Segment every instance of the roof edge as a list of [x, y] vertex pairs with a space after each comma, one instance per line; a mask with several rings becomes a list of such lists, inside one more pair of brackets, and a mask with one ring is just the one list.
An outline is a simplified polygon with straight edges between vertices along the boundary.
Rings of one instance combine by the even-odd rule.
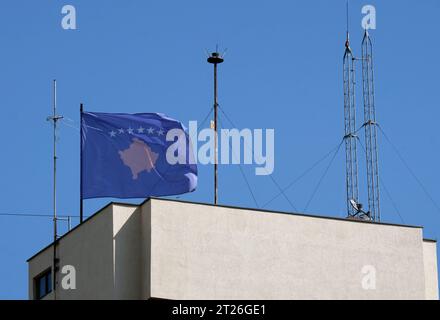
[[[74, 231], [85, 223], [89, 222], [91, 220], [96, 216], [109, 207], [113, 205], [130, 206], [137, 207], [141, 205], [142, 205], [150, 200], [150, 198], [145, 199], [141, 204], [137, 204], [125, 203], [116, 201], [112, 201], [107, 204], [94, 213], [85, 220], [84, 220], [82, 224], [79, 224], [74, 227], [70, 230], [58, 238], [57, 242], [61, 240], [65, 237]], [[52, 242], [43, 248], [26, 260], [26, 262], [28, 262], [50, 247], [52, 247], [54, 242], [52, 240]]]
[[185, 203], [201, 205], [224, 208], [244, 210], [269, 213], [290, 215], [306, 217], [317, 218], [342, 221], [347, 222], [370, 224], [377, 225], [393, 226], [409, 228], [414, 228], [423, 229], [423, 226], [413, 225], [408, 225], [395, 223], [379, 222], [369, 221], [363, 220], [349, 219], [340, 217], [317, 215], [319, 214], [311, 214], [281, 211], [252, 208], [218, 204], [216, 205], [211, 203], [197, 202], [182, 200], [165, 198], [151, 197], [146, 200], [139, 205], [142, 205], [150, 200], [154, 200]]
[[[335, 217], [312, 214], [298, 213], [283, 211], [266, 210], [262, 209], [243, 207], [228, 205], [215, 205], [211, 203], [172, 199], [155, 197], [150, 197], [137, 204], [127, 203], [116, 201], [111, 201], [93, 214], [81, 224], [77, 225], [69, 231], [60, 237], [57, 241], [59, 241], [84, 224], [91, 220], [97, 215], [109, 207], [113, 205], [125, 206], [140, 207], [142, 206], [151, 200], [165, 201], [208, 206], [232, 209], [245, 210], [259, 212], [278, 214], [290, 215], [304, 217], [317, 218], [356, 223], [391, 226], [424, 229], [420, 226], [406, 225], [400, 224], [368, 221], [348, 219], [339, 217]], [[26, 260], [28, 262], [53, 245], [53, 241], [51, 243], [43, 248]], [[436, 240], [428, 239], [423, 239], [423, 241], [432, 242], [437, 242]]]

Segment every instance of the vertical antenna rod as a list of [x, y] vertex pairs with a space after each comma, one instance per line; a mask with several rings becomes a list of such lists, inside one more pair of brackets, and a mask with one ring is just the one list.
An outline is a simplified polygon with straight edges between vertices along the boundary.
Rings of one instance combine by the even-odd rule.
[[[357, 150], [356, 121], [355, 90], [355, 60], [350, 46], [349, 37], [348, 22], [347, 24], [347, 30], [345, 46], [345, 51], [343, 59], [343, 77], [344, 99], [344, 111], [345, 137], [344, 135], [346, 154], [346, 177], [347, 207], [348, 217], [354, 217], [360, 212], [352, 205], [353, 201], [358, 205], [358, 173]], [[348, 21], [348, 0], [347, 2], [347, 21]]]
[[214, 142], [215, 146], [214, 165], [214, 204], [218, 204], [218, 164], [217, 129], [218, 106], [217, 97], [217, 65], [224, 62], [224, 60], [218, 52], [213, 52], [207, 59], [208, 63], [214, 64]]
[[373, 56], [372, 49], [372, 43], [368, 32], [366, 29], [362, 43], [362, 70], [363, 90], [364, 112], [365, 141], [366, 145], [367, 185], [368, 183], [368, 202], [372, 221], [380, 221], [380, 201], [379, 178], [378, 157], [377, 134], [377, 129], [375, 103], [374, 82]]
[[348, 42], [349, 40], [349, 0], [347, 0], [346, 3], [346, 36]]
[[56, 193], [56, 189], [57, 157], [57, 148], [56, 150], [57, 142], [57, 122], [63, 118], [62, 116], [58, 115], [56, 111], [57, 105], [57, 85], [56, 80], [53, 80], [53, 115], [48, 117], [47, 120], [53, 122], [53, 229], [54, 233], [53, 250], [53, 286], [54, 298], [56, 301], [56, 290], [57, 280], [56, 276], [57, 270], [57, 262], [58, 262], [56, 249], [58, 237], [57, 234], [57, 210]]

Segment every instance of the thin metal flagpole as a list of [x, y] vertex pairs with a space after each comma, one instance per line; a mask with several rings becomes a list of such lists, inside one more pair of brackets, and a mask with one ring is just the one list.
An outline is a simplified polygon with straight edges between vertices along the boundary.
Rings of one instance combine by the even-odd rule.
[[80, 107], [80, 225], [83, 221], [83, 161], [82, 157], [83, 145], [83, 136], [82, 138], [83, 130], [83, 105], [81, 102]]

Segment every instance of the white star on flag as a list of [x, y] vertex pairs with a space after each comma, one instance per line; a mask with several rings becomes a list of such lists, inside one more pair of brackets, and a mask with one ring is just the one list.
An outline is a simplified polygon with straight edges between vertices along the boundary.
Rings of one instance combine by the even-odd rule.
[[145, 129], [146, 128], [143, 128], [142, 126], [137, 129], [138, 133], [143, 133]]
[[110, 133], [109, 133], [111, 137], [115, 137], [116, 133], [116, 132], [112, 130]]
[[123, 134], [124, 133], [124, 129], [120, 128], [122, 129], [118, 129], [119, 134]]
[[164, 134], [164, 130], [163, 132], [162, 128], [158, 131], [158, 135], [161, 136]]
[[154, 132], [154, 130], [151, 126], [148, 130], [147, 128], [148, 134], [153, 134]]
[[128, 134], [133, 134], [133, 130], [134, 131], [130, 126], [127, 130], [128, 132]]

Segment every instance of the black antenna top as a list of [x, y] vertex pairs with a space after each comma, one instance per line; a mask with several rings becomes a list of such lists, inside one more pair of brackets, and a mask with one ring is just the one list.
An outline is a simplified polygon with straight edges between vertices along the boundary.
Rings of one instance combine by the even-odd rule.
[[221, 53], [215, 52], [214, 52], [208, 57], [207, 61], [210, 63], [215, 64], [219, 64], [223, 62], [224, 62], [224, 60], [220, 54]]

